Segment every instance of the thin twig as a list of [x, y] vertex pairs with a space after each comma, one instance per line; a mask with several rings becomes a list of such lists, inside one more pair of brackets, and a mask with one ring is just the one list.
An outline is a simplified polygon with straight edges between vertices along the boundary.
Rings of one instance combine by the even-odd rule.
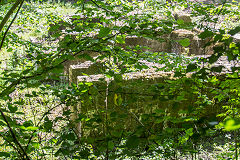
[[12, 136], [12, 137], [17, 145], [18, 146], [25, 157], [26, 160], [30, 160], [30, 159], [25, 151], [22, 146], [19, 142], [16, 136], [16, 135], [12, 129], [5, 115], [1, 109], [0, 110], [1, 114], [8, 127], [10, 132]]
[[15, 148], [17, 147], [13, 145], [12, 142], [9, 141], [4, 135], [0, 134], [1, 137], [9, 144], [19, 153], [20, 156], [21, 154], [21, 153], [18, 148]]
[[9, 30], [16, 18], [23, 4], [24, 0], [21, 1], [23, 2], [21, 2], [19, 7], [14, 17], [6, 30], [3, 37], [1, 41], [0, 48], [1, 51], [4, 42], [7, 34]]
[[[69, 60], [66, 58], [56, 65], [48, 67], [46, 67], [41, 71], [40, 72], [38, 71], [31, 75], [27, 76], [22, 76], [18, 78], [14, 81], [7, 87], [2, 91], [0, 93], [0, 97], [3, 97], [10, 94], [11, 93], [16, 90], [16, 86], [30, 79], [35, 78], [49, 72], [57, 67], [61, 64], [62, 64]], [[1, 108], [0, 107], [0, 111], [4, 119], [4, 120], [7, 124], [13, 138], [15, 140], [17, 144], [20, 148], [23, 153], [26, 157], [27, 160], [29, 159], [28, 155], [27, 154], [21, 145], [18, 141], [16, 136], [11, 127]], [[110, 36], [105, 39], [102, 39], [101, 38], [102, 42], [106, 42], [107, 40], [112, 38], [121, 33], [117, 33], [114, 35]], [[81, 50], [73, 54], [73, 56], [76, 56], [80, 54], [80, 53], [85, 50]], [[88, 48], [90, 48], [96, 45], [98, 43], [93, 43], [93, 44], [87, 47]], [[31, 137], [29, 142], [30, 142], [32, 138], [33, 137]], [[48, 114], [48, 112], [46, 112], [46, 114], [44, 116]], [[20, 6], [19, 8], [21, 8]], [[58, 53], [57, 55], [59, 55]], [[29, 143], [28, 144], [29, 147]]]
[[23, 0], [17, 0], [13, 5], [9, 11], [7, 13], [3, 19], [0, 24], [0, 33], [1, 33], [4, 26], [6, 24], [10, 17], [13, 13], [14, 11], [18, 6], [21, 2]]
[[106, 11], [107, 12], [112, 12], [110, 11], [96, 3], [94, 0], [91, 0], [91, 2], [97, 6], [97, 7], [102, 9]]

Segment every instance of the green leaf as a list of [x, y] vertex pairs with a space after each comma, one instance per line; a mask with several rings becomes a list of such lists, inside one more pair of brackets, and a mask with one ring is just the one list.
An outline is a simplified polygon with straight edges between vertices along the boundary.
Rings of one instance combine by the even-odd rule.
[[233, 36], [234, 35], [240, 32], [240, 26], [237, 26], [237, 27], [229, 31], [229, 34]]
[[12, 52], [13, 50], [14, 49], [10, 48], [6, 51], [8, 52]]
[[226, 121], [224, 125], [225, 130], [228, 131], [236, 130], [240, 128], [240, 123], [233, 119], [230, 119]]
[[0, 157], [10, 157], [10, 154], [6, 152], [0, 152]]
[[74, 139], [75, 141], [75, 137], [74, 133], [70, 133], [66, 135], [64, 135], [64, 137], [65, 139], [73, 141]]
[[209, 58], [209, 63], [212, 64], [218, 60], [219, 58], [219, 56], [213, 55], [210, 57]]
[[215, 41], [219, 41], [222, 40], [223, 36], [222, 34], [217, 34], [214, 38]]
[[81, 155], [81, 158], [86, 159], [90, 158], [89, 157], [90, 154], [91, 156], [91, 154], [89, 150], [90, 149], [86, 149], [82, 150], [79, 154]]
[[135, 148], [139, 145], [140, 141], [138, 137], [134, 135], [132, 136], [127, 140], [126, 145], [127, 148]]
[[118, 105], [117, 102], [118, 95], [116, 94], [114, 94], [114, 104], [117, 105]]
[[24, 128], [25, 127], [33, 126], [33, 122], [30, 120], [26, 121], [23, 123]]
[[187, 68], [186, 72], [190, 72], [196, 69], [197, 69], [197, 65], [195, 64], [189, 64], [187, 67]]
[[204, 39], [210, 37], [214, 36], [213, 35], [213, 32], [208, 30], [206, 30], [200, 34], [199, 37], [199, 38]]
[[39, 149], [40, 145], [39, 143], [35, 142], [31, 142], [32, 146], [37, 149]]
[[50, 120], [49, 119], [47, 116], [44, 120], [44, 124], [42, 125], [44, 125], [44, 129], [46, 129], [48, 131], [52, 130], [53, 124], [54, 123]]
[[110, 33], [111, 29], [107, 27], [102, 27], [99, 32], [99, 37], [105, 37]]
[[122, 105], [123, 100], [120, 94], [118, 97], [118, 105]]
[[135, 23], [130, 22], [129, 25], [131, 28], [136, 28], [137, 26], [137, 24]]
[[83, 54], [82, 54], [76, 57], [80, 58], [78, 59], [84, 58], [85, 59], [93, 62], [94, 60], [89, 54], [85, 53]]
[[6, 126], [7, 125], [5, 121], [0, 119], [0, 126]]
[[190, 41], [189, 38], [186, 38], [178, 41], [180, 44], [181, 45], [184, 47], [188, 47], [190, 45]]
[[11, 113], [15, 113], [18, 109], [15, 105], [15, 108], [12, 104], [8, 104], [8, 109], [9, 109]]
[[174, 73], [174, 77], [180, 77], [185, 75], [181, 72], [177, 71]]
[[35, 131], [39, 129], [38, 127], [30, 126], [24, 129], [27, 129], [25, 130], [31, 131]]
[[108, 141], [108, 147], [111, 151], [114, 147], [114, 145], [113, 141]]
[[116, 38], [116, 42], [122, 44], [126, 43], [125, 42], [124, 38], [121, 36], [117, 36]]
[[179, 19], [178, 18], [177, 23], [180, 25], [184, 24], [184, 20], [183, 19]]
[[219, 74], [222, 70], [223, 66], [219, 66], [215, 67], [212, 67], [211, 70], [213, 72], [219, 72]]
[[114, 97], [114, 104], [117, 106], [121, 105], [123, 100], [121, 96], [122, 95], [119, 95], [115, 94]]

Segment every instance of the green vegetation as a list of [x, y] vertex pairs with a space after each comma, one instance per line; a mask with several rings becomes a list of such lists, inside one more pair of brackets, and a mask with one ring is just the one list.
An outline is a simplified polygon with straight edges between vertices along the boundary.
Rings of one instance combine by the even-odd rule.
[[[239, 110], [240, 80], [239, 76], [240, 26], [240, 5], [238, 1], [219, 1], [206, 3], [183, 0], [147, 0], [142, 2], [117, 0], [96, 1], [92, 0], [82, 0], [66, 2], [10, 0], [2, 0], [0, 4], [0, 62], [0, 157], [4, 159], [177, 159], [239, 159], [239, 139], [240, 119]], [[72, 81], [70, 64], [83, 64], [86, 61], [92, 61], [94, 74], [101, 74], [97, 80], [83, 81], [78, 78], [91, 77], [90, 73], [81, 73], [81, 77], [77, 77]], [[162, 47], [154, 47], [159, 43]]]

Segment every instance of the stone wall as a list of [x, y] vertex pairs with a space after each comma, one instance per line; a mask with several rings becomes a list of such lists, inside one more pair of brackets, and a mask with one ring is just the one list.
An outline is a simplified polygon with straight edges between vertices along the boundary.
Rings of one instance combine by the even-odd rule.
[[[166, 80], [178, 80], [172, 76], [174, 76], [173, 72], [155, 72], [155, 70], [150, 71], [146, 70], [143, 72], [134, 72], [122, 75], [121, 76], [120, 80], [107, 78], [102, 72], [106, 69], [103, 64], [105, 62], [98, 62], [94, 63], [86, 60], [77, 60], [73, 61], [69, 61], [65, 66], [66, 71], [69, 76], [70, 83], [76, 83], [76, 84], [88, 82], [92, 82], [93, 86], [90, 87], [89, 96], [84, 100], [80, 102], [78, 106], [73, 106], [72, 109], [73, 112], [72, 117], [73, 120], [77, 118], [79, 113], [84, 113], [90, 118], [92, 118], [97, 114], [101, 120], [106, 116], [113, 119], [116, 118], [116, 122], [109, 124], [109, 128], [114, 128], [121, 123], [119, 130], [132, 130], [140, 125], [136, 118], [141, 118], [143, 114], [147, 115], [158, 109], [163, 111], [163, 113], [178, 117], [180, 110], [184, 110], [193, 105], [196, 98], [186, 93], [186, 100], [182, 100], [180, 104], [176, 105], [167, 95], [163, 95], [154, 88], [160, 84], [164, 84]], [[138, 45], [148, 47], [150, 48], [143, 51], [174, 53], [183, 54], [190, 56], [203, 55], [209, 55], [213, 54], [213, 46], [204, 47], [209, 40], [210, 39], [204, 40], [197, 38], [201, 31], [197, 31], [180, 29], [174, 31], [170, 34], [159, 37], [159, 40], [153, 40], [143, 37], [132, 36], [125, 39], [125, 44], [118, 45], [124, 48], [132, 47], [132, 48]], [[94, 130], [89, 131], [87, 128], [87, 122], [76, 123], [76, 128], [79, 132], [79, 136], [96, 135], [96, 137], [103, 135], [104, 131], [104, 125], [98, 124]], [[221, 61], [214, 64], [217, 66], [224, 65], [226, 74], [231, 68], [231, 63], [227, 61], [226, 56], [219, 60]], [[187, 38], [190, 40], [190, 45], [186, 47], [180, 46], [179, 41]], [[214, 106], [209, 106], [206, 112], [208, 116], [215, 113], [218, 108], [214, 108]], [[165, 127], [164, 122], [159, 122], [154, 129], [161, 130]], [[235, 42], [239, 42], [239, 38], [237, 34], [233, 37]], [[122, 116], [117, 118], [112, 115], [111, 114], [115, 112]], [[187, 86], [183, 86], [183, 89], [187, 91], [191, 83]], [[88, 53], [94, 57], [98, 55], [98, 53]], [[188, 75], [182, 79], [186, 79], [192, 75]]]
[[[129, 77], [126, 75], [125, 79], [121, 82], [117, 82], [105, 77], [104, 75], [98, 74], [99, 75], [81, 76], [78, 77], [78, 82], [91, 82], [95, 84], [90, 88], [91, 96], [91, 101], [87, 100], [82, 102], [79, 109], [81, 113], [87, 114], [89, 118], [93, 118], [95, 113], [100, 117], [105, 117], [107, 112], [100, 112], [107, 109], [110, 113], [106, 115], [110, 118], [114, 120], [114, 113], [118, 113], [119, 118], [115, 122], [111, 123], [108, 127], [111, 128], [119, 126], [118, 130], [133, 130], [140, 124], [136, 120], [134, 116], [140, 117], [141, 114], [149, 114], [153, 110], [160, 108], [165, 109], [167, 102], [160, 103], [158, 99], [154, 100], [154, 96], [151, 90], [154, 85], [161, 82], [170, 75], [161, 75], [165, 77], [148, 78], [143, 75], [137, 75]], [[89, 131], [86, 126], [86, 123], [82, 123], [79, 132], [81, 136], [95, 135], [96, 137], [100, 137], [103, 135], [104, 129], [100, 123], [94, 130]]]
[[[133, 131], [144, 125], [152, 130], [161, 131], [168, 127], [171, 127], [172, 123], [163, 117], [167, 115], [177, 118], [181, 116], [181, 113], [187, 110], [195, 105], [194, 101], [198, 98], [193, 96], [189, 90], [193, 84], [189, 83], [180, 87], [186, 93], [181, 101], [177, 101], [178, 95], [166, 92], [167, 88], [168, 88], [167, 81], [174, 80], [173, 73], [171, 72], [163, 72], [145, 73], [133, 72], [135, 73], [124, 74], [122, 81], [110, 79], [101, 74], [85, 76], [78, 76], [78, 83], [92, 82], [94, 86], [91, 86], [89, 91], [91, 98], [87, 98], [83, 101], [80, 104], [75, 112], [82, 113], [88, 117], [89, 119], [98, 117], [100, 119], [95, 124], [95, 128], [90, 130], [88, 128], [88, 122], [77, 123], [79, 135], [85, 137], [89, 136], [97, 138], [104, 136], [104, 127], [105, 123], [104, 120], [107, 116], [109, 120], [108, 128], [110, 128], [109, 133], [112, 134], [117, 131]], [[212, 105], [205, 108], [206, 112], [202, 116], [210, 117], [215, 115], [221, 107], [217, 108]], [[162, 118], [157, 118], [158, 121], [154, 121], [154, 117], [149, 116], [153, 113], [157, 113], [154, 115]], [[144, 122], [149, 118], [153, 118], [152, 124], [148, 124], [148, 121]], [[161, 90], [166, 86], [166, 91]], [[183, 78], [183, 82], [189, 78]]]

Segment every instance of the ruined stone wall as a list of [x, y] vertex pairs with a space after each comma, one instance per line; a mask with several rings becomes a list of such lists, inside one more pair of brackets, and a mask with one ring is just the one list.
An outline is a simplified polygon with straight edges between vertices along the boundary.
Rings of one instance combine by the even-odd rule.
[[[106, 69], [101, 61], [96, 63], [82, 60], [76, 60], [68, 63], [65, 67], [69, 76], [70, 83], [76, 83], [76, 84], [88, 82], [92, 82], [93, 84], [90, 89], [89, 94], [90, 98], [88, 97], [84, 100], [80, 102], [78, 106], [73, 106], [73, 119], [77, 118], [78, 114], [82, 113], [90, 118], [93, 118], [97, 115], [99, 119], [94, 130], [89, 131], [87, 128], [87, 122], [78, 123], [76, 126], [80, 136], [94, 135], [99, 136], [103, 135], [104, 129], [103, 120], [107, 117], [111, 119], [113, 123], [109, 124], [109, 128], [116, 128], [120, 122], [121, 124], [119, 130], [132, 130], [140, 125], [136, 118], [141, 118], [148, 115], [157, 110], [161, 110], [163, 114], [168, 114], [177, 117], [181, 115], [179, 111], [187, 109], [190, 106], [194, 106], [195, 97], [193, 95], [189, 95], [187, 91], [192, 84], [183, 87], [182, 89], [186, 91], [185, 100], [182, 100], [181, 103], [175, 103], [175, 97], [169, 97], [169, 95], [161, 95], [161, 93], [156, 87], [160, 84], [164, 85], [166, 80], [174, 80], [173, 73], [161, 72], [136, 72], [123, 75], [122, 80], [121, 81], [107, 78], [102, 72]], [[189, 56], [204, 55], [209, 55], [213, 54], [213, 46], [204, 47], [210, 39], [203, 40], [198, 37], [201, 31], [180, 29], [172, 32], [171, 34], [162, 36], [158, 40], [154, 40], [143, 37], [132, 36], [125, 39], [125, 44], [118, 45], [124, 48], [137, 46], [137, 45], [149, 47], [149, 49], [145, 49], [144, 51], [184, 54]], [[217, 65], [225, 65], [225, 73], [230, 69], [232, 64], [229, 63], [225, 57], [219, 61]], [[218, 112], [216, 106], [209, 106], [206, 111], [206, 117]], [[184, 47], [178, 43], [179, 41], [187, 38], [190, 40], [190, 46]], [[152, 127], [155, 129], [160, 130], [169, 125], [163, 122], [160, 122], [156, 125]], [[238, 37], [234, 37], [234, 41], [239, 41]], [[118, 117], [113, 114], [117, 113]], [[186, 77], [182, 79], [188, 79]]]

